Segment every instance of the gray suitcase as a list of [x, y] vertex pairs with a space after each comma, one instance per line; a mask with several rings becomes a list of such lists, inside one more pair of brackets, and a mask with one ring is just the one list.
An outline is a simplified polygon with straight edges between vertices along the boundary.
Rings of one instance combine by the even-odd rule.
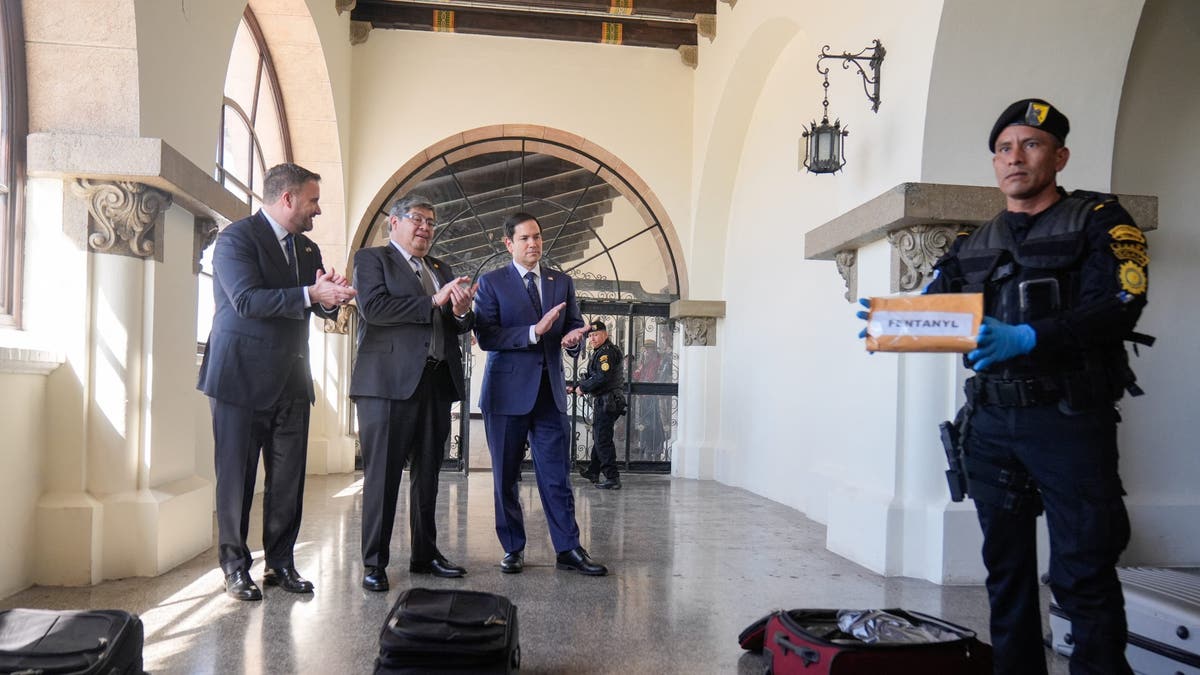
[[[1131, 567], [1118, 569], [1118, 576], [1122, 584], [1129, 633], [1125, 657], [1137, 675], [1200, 675], [1200, 575], [1168, 569]], [[1073, 649], [1069, 621], [1061, 608], [1053, 600], [1049, 606], [1052, 647], [1060, 654], [1069, 655]]]

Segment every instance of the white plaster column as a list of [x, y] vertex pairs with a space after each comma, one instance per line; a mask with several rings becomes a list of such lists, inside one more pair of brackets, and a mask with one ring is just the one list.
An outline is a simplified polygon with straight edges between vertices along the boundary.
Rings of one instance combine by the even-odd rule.
[[159, 575], [212, 545], [212, 483], [199, 475], [195, 445], [195, 356], [196, 288], [194, 273], [196, 227], [244, 214], [246, 207], [158, 139], [93, 137], [56, 134], [30, 135], [31, 211], [42, 215], [35, 238], [55, 244], [58, 259], [38, 266], [40, 296], [31, 305], [31, 328], [60, 340], [67, 361], [47, 378], [44, 488], [36, 506], [34, 582], [45, 585], [86, 585], [112, 578]]
[[717, 342], [717, 319], [725, 315], [724, 301], [679, 300], [671, 304], [670, 317], [680, 324], [678, 343], [673, 347], [679, 355], [678, 436], [672, 447], [672, 475], [697, 479], [713, 479], [717, 477], [720, 450], [721, 350]]

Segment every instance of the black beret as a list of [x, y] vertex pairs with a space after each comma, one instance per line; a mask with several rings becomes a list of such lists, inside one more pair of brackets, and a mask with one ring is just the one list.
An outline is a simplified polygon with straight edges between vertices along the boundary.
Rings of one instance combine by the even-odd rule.
[[590, 324], [590, 329], [594, 331], [606, 331], [606, 327], [605, 323], [601, 320], [593, 320]]
[[1051, 104], [1041, 99], [1031, 98], [1017, 101], [1006, 108], [996, 121], [988, 137], [988, 148], [993, 154], [996, 140], [1002, 131], [1009, 126], [1022, 125], [1038, 128], [1050, 134], [1064, 144], [1070, 127], [1067, 117]]

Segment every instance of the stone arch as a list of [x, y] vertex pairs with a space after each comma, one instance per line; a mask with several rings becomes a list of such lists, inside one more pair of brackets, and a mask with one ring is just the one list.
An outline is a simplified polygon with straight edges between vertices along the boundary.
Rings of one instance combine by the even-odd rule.
[[273, 57], [290, 129], [294, 162], [322, 175], [322, 216], [316, 220], [312, 236], [322, 248], [323, 256], [328, 263], [340, 267], [347, 254], [344, 234], [346, 230], [345, 181], [336, 111], [328, 65], [315, 23], [304, 0], [249, 0], [248, 4], [257, 17], [265, 42]]
[[[986, 141], [987, 133], [997, 114], [1015, 100], [1028, 97], [1046, 98], [1064, 111], [1071, 120], [1069, 143], [1073, 158], [1062, 175], [1062, 184], [1107, 190], [1111, 179], [1111, 164], [1119, 104], [1129, 58], [1143, 3], [1120, 0], [1099, 0], [1088, 7], [1089, 19], [1081, 20], [1079, 3], [1019, 3], [1026, 10], [997, 11], [993, 5], [982, 2], [944, 3], [933, 56], [927, 100], [921, 172], [922, 182], [994, 185]], [[1013, 49], [1012, 40], [1016, 35], [1025, 48]]]
[[714, 243], [726, 241], [733, 192], [747, 129], [767, 78], [785, 48], [800, 32], [800, 27], [790, 20], [778, 18], [764, 23], [746, 41], [746, 46], [730, 69], [717, 110], [710, 127], [711, 133], [701, 170], [695, 210], [695, 226], [690, 253], [693, 269], [705, 270], [704, 286], [695, 289], [703, 298], [723, 297], [725, 258], [724, 247]]
[[[529, 148], [568, 159], [574, 154], [608, 168], [613, 174], [611, 184], [629, 199], [645, 219], [658, 223], [661, 227], [667, 249], [664, 253], [673, 259], [673, 273], [681, 297], [687, 297], [688, 273], [677, 232], [665, 208], [645, 180], [611, 152], [587, 139], [558, 129], [536, 125], [511, 124], [481, 127], [452, 135], [418, 153], [393, 173], [380, 187], [362, 215], [350, 241], [350, 253], [367, 244], [370, 232], [389, 195], [421, 181], [436, 169], [429, 162], [451, 150], [464, 147], [463, 154], [456, 154], [456, 159], [462, 159], [475, 153], [491, 151], [496, 142], [503, 143], [507, 140], [524, 140]], [[472, 145], [486, 139], [489, 143]]]

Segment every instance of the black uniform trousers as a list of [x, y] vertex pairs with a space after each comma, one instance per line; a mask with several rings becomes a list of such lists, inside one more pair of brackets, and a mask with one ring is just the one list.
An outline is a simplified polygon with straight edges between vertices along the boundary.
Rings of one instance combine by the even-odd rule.
[[590, 460], [586, 470], [589, 474], [616, 479], [619, 474], [616, 463], [616, 447], [613, 439], [614, 429], [618, 416], [608, 412], [606, 408], [607, 395], [593, 396], [592, 421], [593, 444]]
[[410, 472], [410, 562], [426, 563], [441, 555], [436, 544], [437, 532], [435, 519], [439, 472], [450, 427], [450, 409], [454, 393], [447, 364], [440, 363], [427, 365], [413, 394], [406, 400], [371, 397], [355, 397], [363, 462], [362, 557], [364, 567], [385, 567], [390, 559], [390, 544], [403, 469], [408, 461]]
[[[1036, 483], [1043, 501], [1050, 539], [1049, 581], [1056, 600], [1070, 619], [1074, 646], [1069, 669], [1073, 675], [1088, 673], [1132, 673], [1124, 657], [1127, 631], [1123, 597], [1115, 566], [1131, 535], [1119, 477], [1116, 437], [1117, 412], [1110, 408], [1069, 415], [1052, 404], [1022, 408], [983, 405], [974, 408], [965, 445], [969, 468], [976, 458], [1001, 467], [1023, 467]], [[996, 675], [1036, 675], [1046, 673], [1037, 570], [1036, 517], [1032, 512], [1014, 513], [994, 505], [975, 501], [983, 536], [983, 559], [986, 566]]]
[[293, 551], [301, 521], [307, 452], [307, 441], [311, 403], [307, 398], [297, 398], [286, 394], [270, 408], [255, 410], [210, 398], [215, 446], [216, 504], [218, 531], [218, 555], [221, 568], [226, 576], [239, 568], [249, 572], [252, 559], [247, 543], [250, 511], [255, 487], [260, 451], [265, 465], [265, 488], [263, 498], [263, 544], [266, 567], [273, 568], [294, 566]]

